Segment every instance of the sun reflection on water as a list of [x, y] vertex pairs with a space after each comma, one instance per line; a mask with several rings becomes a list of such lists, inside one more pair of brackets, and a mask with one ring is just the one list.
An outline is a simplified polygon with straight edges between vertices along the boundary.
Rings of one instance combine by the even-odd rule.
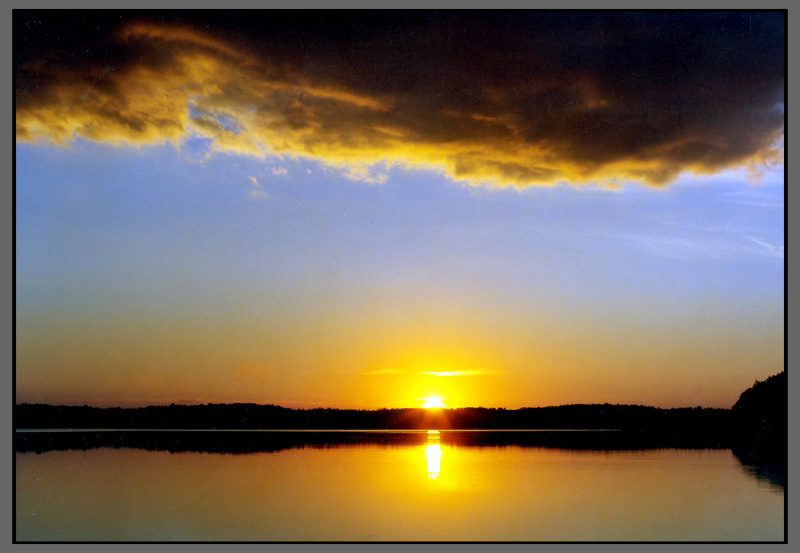
[[433, 479], [438, 479], [440, 472], [441, 456], [441, 452], [439, 431], [435, 430], [428, 430], [427, 445], [425, 452], [427, 463], [428, 478]]

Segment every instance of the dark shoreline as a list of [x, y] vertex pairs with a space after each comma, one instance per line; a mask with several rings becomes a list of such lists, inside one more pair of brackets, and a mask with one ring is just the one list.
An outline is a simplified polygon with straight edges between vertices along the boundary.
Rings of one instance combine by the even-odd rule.
[[[294, 409], [271, 405], [245, 404], [170, 405], [135, 408], [108, 408], [19, 404], [14, 406], [14, 428], [40, 431], [14, 433], [15, 449], [20, 452], [107, 447], [135, 447], [153, 450], [234, 453], [273, 451], [295, 447], [332, 447], [357, 444], [404, 445], [424, 443], [424, 432], [390, 432], [402, 430], [460, 430], [464, 432], [442, 432], [438, 437], [439, 443], [472, 446], [509, 446], [604, 450], [668, 448], [730, 448], [743, 463], [754, 466], [786, 465], [788, 448], [787, 381], [785, 370], [745, 390], [731, 410], [696, 407], [667, 409], [637, 405], [595, 404], [513, 409], [491, 408], [354, 410], [342, 409]], [[291, 430], [303, 432], [235, 432], [239, 430]], [[78, 432], [47, 432], [46, 429], [86, 429]]]
[[139, 408], [101, 408], [85, 406], [57, 406], [38, 404], [15, 405], [15, 428], [54, 428], [223, 429], [341, 429], [409, 430], [446, 429], [614, 429], [667, 432], [717, 434], [729, 426], [732, 410], [695, 407], [667, 409], [646, 406], [598, 404], [513, 409], [491, 408], [354, 410], [350, 409], [293, 409], [279, 406], [237, 403], [227, 404], [150, 406]]
[[85, 450], [99, 448], [133, 448], [168, 452], [243, 453], [272, 452], [295, 448], [326, 448], [364, 446], [404, 447], [425, 445], [433, 440], [442, 445], [456, 445], [462, 447], [538, 447], [598, 451], [685, 448], [722, 449], [723, 445], [706, 443], [670, 435], [649, 434], [627, 431], [581, 430], [463, 430], [443, 431], [433, 434], [422, 431], [314, 431], [160, 430], [86, 430], [74, 429], [70, 431], [15, 431], [15, 449], [19, 452], [43, 452], [57, 450]]

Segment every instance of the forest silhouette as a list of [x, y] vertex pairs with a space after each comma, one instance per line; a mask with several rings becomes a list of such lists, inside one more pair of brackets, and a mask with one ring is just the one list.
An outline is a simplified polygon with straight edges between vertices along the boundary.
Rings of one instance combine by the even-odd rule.
[[[175, 405], [132, 408], [102, 408], [86, 406], [56, 406], [40, 404], [20, 404], [15, 407], [14, 428], [39, 432], [15, 432], [16, 450], [22, 452], [109, 447], [129, 447], [176, 452], [197, 451], [220, 453], [268, 452], [297, 447], [333, 447], [358, 444], [396, 446], [424, 443], [425, 433], [377, 432], [399, 430], [463, 430], [441, 433], [441, 442], [464, 446], [495, 447], [508, 446], [606, 450], [674, 447], [731, 448], [742, 463], [768, 473], [775, 464], [785, 464], [788, 438], [787, 381], [784, 371], [747, 389], [731, 409], [693, 407], [666, 409], [646, 406], [600, 404], [512, 409], [490, 408], [353, 410], [347, 409], [292, 409], [274, 405], [240, 404]], [[490, 430], [524, 430], [537, 432], [483, 432]], [[304, 432], [276, 432], [280, 430], [300, 430]], [[57, 431], [66, 429], [80, 430], [71, 432]]]

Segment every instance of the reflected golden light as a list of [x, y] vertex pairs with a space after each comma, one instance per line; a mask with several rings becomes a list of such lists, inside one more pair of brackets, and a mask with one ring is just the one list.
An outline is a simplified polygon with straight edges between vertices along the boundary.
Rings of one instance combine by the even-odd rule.
[[423, 407], [427, 409], [440, 408], [444, 408], [445, 405], [440, 397], [436, 396], [430, 396], [423, 399]]
[[427, 463], [428, 478], [433, 479], [437, 479], [440, 473], [441, 455], [441, 449], [439, 439], [439, 431], [429, 429], [427, 438], [428, 442], [425, 452]]

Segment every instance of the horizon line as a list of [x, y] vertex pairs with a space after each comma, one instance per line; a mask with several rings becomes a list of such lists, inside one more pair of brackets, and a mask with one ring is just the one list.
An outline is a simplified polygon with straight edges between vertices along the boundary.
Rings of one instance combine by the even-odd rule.
[[106, 409], [143, 409], [157, 407], [198, 407], [221, 406], [251, 405], [261, 407], [277, 407], [283, 409], [301, 411], [320, 410], [343, 411], [366, 411], [399, 410], [446, 411], [453, 411], [463, 409], [479, 409], [515, 411], [525, 409], [541, 409], [567, 407], [596, 406], [629, 407], [642, 407], [663, 410], [686, 409], [730, 410], [734, 407], [708, 407], [699, 405], [675, 407], [661, 407], [643, 404], [601, 403], [570, 403], [555, 405], [533, 406], [526, 406], [514, 408], [504, 407], [469, 406], [453, 407], [429, 408], [419, 406], [409, 407], [380, 407], [368, 408], [346, 407], [287, 407], [279, 404], [271, 403], [240, 402], [222, 403], [201, 403], [189, 404], [172, 402], [168, 404], [164, 403], [136, 406], [101, 406], [85, 404], [59, 404], [47, 403], [15, 402], [14, 408], [25, 405], [35, 406]]

